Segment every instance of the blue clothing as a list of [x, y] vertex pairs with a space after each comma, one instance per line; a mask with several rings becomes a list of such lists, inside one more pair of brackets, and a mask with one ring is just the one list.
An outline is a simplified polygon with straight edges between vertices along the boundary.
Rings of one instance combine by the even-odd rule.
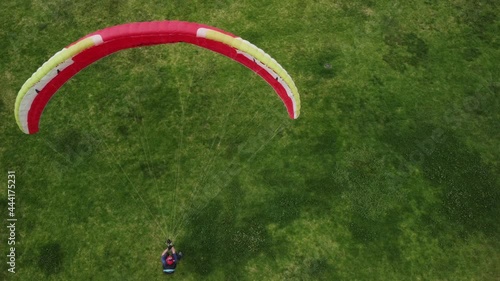
[[172, 265], [168, 265], [166, 261], [168, 254], [163, 255], [161, 256], [161, 260], [163, 267], [163, 272], [167, 274], [171, 274], [175, 272], [175, 269], [177, 264], [178, 258], [176, 253], [175, 252], [172, 256], [174, 260], [174, 262]]

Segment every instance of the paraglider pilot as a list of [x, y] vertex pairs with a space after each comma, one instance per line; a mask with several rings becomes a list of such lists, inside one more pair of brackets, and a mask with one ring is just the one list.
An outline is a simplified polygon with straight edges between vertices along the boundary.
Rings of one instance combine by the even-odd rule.
[[167, 247], [163, 252], [161, 256], [161, 260], [163, 267], [163, 272], [166, 274], [173, 274], [177, 265], [178, 261], [182, 258], [182, 253], [177, 254], [174, 246], [171, 240], [169, 238], [166, 243]]

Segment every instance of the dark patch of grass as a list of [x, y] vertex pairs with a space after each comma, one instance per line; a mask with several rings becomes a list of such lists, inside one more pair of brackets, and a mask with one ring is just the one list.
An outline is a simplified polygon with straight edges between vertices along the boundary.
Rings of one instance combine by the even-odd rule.
[[37, 264], [41, 271], [47, 276], [54, 275], [60, 272], [63, 268], [63, 263], [65, 255], [63, 250], [61, 244], [57, 242], [49, 242], [44, 244], [39, 247], [38, 260]]
[[267, 200], [263, 204], [259, 204], [259, 209], [262, 210], [267, 209], [267, 211], [260, 211], [260, 213], [255, 216], [255, 219], [261, 220], [267, 224], [274, 223], [283, 226], [289, 223], [295, 219], [299, 216], [302, 209], [308, 205], [308, 202], [305, 197], [300, 194], [296, 192], [291, 191], [292, 185]]
[[481, 53], [480, 49], [473, 47], [469, 47], [464, 50], [463, 56], [465, 60], [469, 61], [469, 62], [474, 60], [478, 58], [481, 54]]
[[467, 35], [478, 38], [488, 44], [493, 44], [497, 46], [499, 43], [494, 40], [498, 32], [498, 16], [495, 12], [498, 8], [498, 2], [487, 0], [470, 0], [466, 1], [466, 5], [461, 10], [462, 12], [458, 19], [469, 27], [471, 32]]
[[476, 117], [480, 117], [486, 119], [487, 130], [494, 135], [498, 135], [500, 131], [500, 127], [498, 125], [498, 120], [500, 120], [500, 113], [497, 111], [500, 106], [500, 82], [488, 82], [487, 84], [472, 94], [467, 97], [469, 103], [465, 103], [466, 109], [472, 114]]
[[443, 207], [447, 216], [453, 223], [461, 225], [465, 228], [466, 234], [470, 234], [479, 231], [489, 235], [498, 235], [499, 228], [500, 224], [498, 218], [500, 215], [500, 208], [498, 204], [500, 197], [499, 187], [496, 183], [491, 171], [491, 167], [486, 166], [476, 152], [471, 151], [455, 137], [451, 133], [446, 140], [446, 144], [437, 145], [436, 149], [425, 161], [422, 167], [426, 178], [438, 186], [444, 186], [443, 195]]
[[[239, 151], [244, 144], [245, 146], [245, 137], [242, 135], [239, 135], [235, 136], [231, 136], [227, 142], [227, 146], [224, 151], [223, 156], [227, 159], [234, 159], [234, 157], [239, 157], [243, 158], [244, 156], [239, 156]], [[211, 146], [213, 143], [217, 143], [219, 140], [219, 138], [215, 138], [217, 139], [212, 140], [207, 143], [207, 146]]]
[[329, 48], [322, 50], [322, 52], [317, 54], [315, 60], [317, 63], [315, 67], [311, 68], [317, 76], [328, 79], [334, 78], [338, 73], [342, 71], [341, 66], [340, 62], [339, 64], [340, 51], [333, 46]]
[[325, 205], [321, 207], [327, 208], [333, 204], [331, 203], [338, 199], [338, 197], [344, 189], [343, 187], [338, 185], [332, 173], [332, 172], [325, 171], [323, 174], [316, 174], [313, 176], [306, 178], [304, 184], [308, 192], [312, 192], [315, 194], [310, 198], [319, 199], [320, 201], [324, 201]]
[[120, 125], [116, 127], [118, 134], [124, 137], [127, 137], [129, 134], [129, 127], [124, 125]]
[[389, 47], [389, 52], [383, 56], [385, 62], [394, 69], [404, 73], [408, 65], [415, 67], [420, 65], [427, 59], [428, 47], [426, 43], [414, 33], [395, 32], [397, 33], [388, 34], [384, 37], [384, 41]]
[[368, 217], [365, 210], [356, 207], [350, 220], [349, 229], [356, 244], [359, 243], [364, 245], [370, 249], [372, 253], [378, 253], [378, 255], [386, 257], [392, 262], [396, 263], [400, 262], [401, 254], [398, 239], [401, 233], [401, 230], [399, 225], [401, 221], [401, 212], [397, 211], [396, 209], [388, 211], [386, 215], [375, 217]]
[[0, 111], [2, 114], [6, 111], [5, 104], [1, 99], [0, 101]]
[[326, 258], [319, 258], [315, 259], [312, 259], [307, 262], [305, 267], [309, 277], [315, 280], [330, 280], [333, 276], [333, 278], [337, 277], [338, 278], [339, 277], [334, 274], [334, 266], [330, 264], [328, 259]]
[[[498, 235], [499, 225], [498, 218], [500, 214], [500, 209], [497, 203], [500, 199], [500, 192], [494, 177], [491, 173], [492, 168], [484, 164], [478, 154], [470, 149], [457, 138], [452, 131], [434, 128], [430, 126], [420, 126], [399, 136], [390, 136], [386, 140], [400, 152], [410, 165], [416, 165], [421, 168], [426, 179], [442, 191], [440, 208], [442, 218], [447, 220], [449, 224], [454, 225], [456, 230], [464, 235], [470, 235], [476, 232], [481, 232], [491, 236]], [[429, 143], [430, 137], [436, 135], [436, 129], [441, 131], [439, 139], [434, 139]]]
[[[240, 267], [256, 256], [263, 255], [269, 257], [279, 256], [283, 242], [272, 238], [267, 229], [267, 225], [274, 224], [284, 228], [300, 216], [301, 211], [311, 206], [311, 201], [301, 193], [293, 190], [294, 186], [293, 182], [285, 183], [278, 181], [268, 182], [270, 188], [277, 190], [272, 196], [267, 196], [252, 204], [248, 208], [253, 211], [248, 212], [238, 207], [245, 194], [244, 189], [238, 180], [232, 180], [225, 197], [211, 201], [203, 210], [196, 211], [189, 216], [188, 234], [182, 243], [187, 246], [182, 250], [186, 253], [198, 253], [188, 262], [200, 276], [221, 268], [231, 268], [231, 278], [243, 278], [244, 274]], [[324, 274], [319, 272], [325, 264], [319, 263], [314, 274]], [[265, 176], [273, 173], [276, 177], [276, 172], [266, 170], [262, 172]]]
[[250, 219], [243, 223], [238, 223], [236, 217], [235, 209], [236, 205], [227, 209], [219, 200], [213, 200], [205, 207], [203, 211], [195, 214], [191, 217], [187, 235], [182, 243], [186, 245], [182, 250], [185, 255], [188, 259], [189, 267], [193, 269], [196, 274], [204, 276], [222, 267], [231, 269], [228, 273], [230, 272], [232, 276], [242, 278], [244, 273], [241, 270], [241, 265], [246, 263], [247, 260], [261, 253], [269, 255], [271, 239], [265, 228], [265, 224], [258, 219]]
[[61, 156], [67, 161], [74, 162], [83, 157], [87, 157], [93, 154], [97, 148], [96, 141], [97, 139], [91, 135], [75, 129], [70, 129], [62, 132], [63, 133], [59, 136], [54, 137], [54, 149], [60, 152]]

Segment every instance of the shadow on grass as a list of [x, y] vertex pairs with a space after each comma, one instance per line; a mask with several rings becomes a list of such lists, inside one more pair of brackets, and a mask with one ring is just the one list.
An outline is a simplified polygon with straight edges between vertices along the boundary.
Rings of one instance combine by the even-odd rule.
[[495, 11], [498, 11], [496, 1], [481, 1], [469, 0], [461, 7], [457, 22], [463, 23], [469, 26], [470, 30], [469, 36], [475, 36], [484, 42], [493, 45], [495, 42], [494, 38], [497, 36], [497, 29], [496, 24], [498, 17]]
[[59, 160], [65, 160], [61, 162], [65, 164], [71, 163], [76, 163], [83, 158], [88, 157], [94, 153], [97, 147], [97, 138], [92, 135], [88, 134], [82, 132], [77, 129], [68, 129], [70, 130], [65, 130], [59, 135], [51, 136], [52, 141], [53, 145], [52, 149], [56, 151], [60, 157]]
[[341, 64], [337, 61], [341, 55], [340, 51], [334, 47], [332, 47], [326, 51], [317, 55], [314, 59], [318, 64], [310, 68], [316, 76], [326, 79], [334, 78], [342, 69]]
[[426, 43], [414, 33], [403, 33], [398, 31], [390, 33], [384, 36], [384, 41], [389, 47], [389, 52], [383, 56], [383, 60], [390, 66], [397, 71], [404, 72], [408, 65], [415, 67], [421, 64], [427, 59], [428, 47]]
[[[308, 195], [301, 183], [292, 176], [287, 176], [287, 170], [292, 163], [287, 163], [287, 169], [270, 168], [262, 170], [255, 178], [262, 181], [273, 190], [272, 194], [262, 198], [248, 207], [242, 208], [240, 203], [245, 193], [245, 189], [237, 179], [233, 179], [222, 195], [213, 200], [202, 210], [195, 210], [189, 216], [189, 223], [186, 227], [187, 234], [180, 243], [185, 245], [182, 250], [186, 256], [186, 262], [193, 272], [201, 276], [205, 276], [215, 271], [223, 271], [228, 279], [235, 280], [245, 280], [245, 266], [248, 262], [256, 257], [264, 256], [272, 260], [289, 251], [290, 245], [271, 236], [268, 230], [269, 225], [274, 225], [280, 228], [286, 227], [299, 217], [303, 210], [327, 210], [327, 199], [323, 198], [328, 192], [318, 192], [318, 195]], [[300, 259], [299, 263], [307, 263], [301, 266], [300, 276], [317, 280], [326, 278], [333, 271], [333, 267], [328, 261], [327, 257], [316, 259], [305, 257]], [[315, 190], [331, 188], [331, 180], [327, 178], [307, 179], [306, 189]]]
[[[419, 166], [425, 178], [434, 186], [440, 190], [440, 203], [436, 204], [437, 214], [436, 219], [427, 218], [428, 227], [433, 230], [446, 229], [443, 225], [452, 226], [464, 237], [477, 232], [481, 232], [489, 236], [497, 236], [500, 229], [500, 223], [497, 219], [500, 215], [500, 192], [491, 168], [483, 163], [479, 154], [468, 147], [451, 131], [425, 125], [410, 131], [403, 132], [399, 136], [387, 135], [383, 140], [391, 145], [411, 164]], [[436, 135], [436, 130], [440, 130], [441, 134], [440, 141], [426, 142], [425, 148], [422, 144], [424, 140], [429, 140], [431, 136]]]
[[401, 233], [399, 226], [400, 218], [399, 214], [394, 210], [390, 211], [386, 215], [375, 218], [366, 216], [362, 210], [354, 211], [352, 214], [350, 223], [348, 227], [355, 242], [375, 247], [378, 257], [386, 256], [391, 262], [400, 262], [401, 252], [398, 242], [398, 238]]
[[43, 273], [47, 276], [56, 274], [62, 270], [63, 264], [64, 254], [60, 244], [56, 242], [50, 242], [43, 245], [39, 248], [39, 251], [37, 265]]
[[1, 99], [0, 102], [0, 112], [2, 113], [6, 112], [6, 108], [5, 104]]
[[[275, 222], [281, 227], [292, 222], [298, 216], [300, 208], [298, 198], [285, 198], [277, 196], [259, 204], [258, 208], [252, 208], [260, 210], [239, 220], [239, 210], [237, 202], [229, 207], [220, 200], [212, 200], [203, 211], [190, 217], [188, 234], [181, 243], [186, 246], [182, 249], [186, 256], [186, 261], [195, 273], [201, 276], [206, 276], [214, 271], [221, 270], [226, 274], [226, 278], [230, 280], [245, 280], [245, 265], [255, 257], [265, 256], [272, 261], [287, 251], [288, 245], [271, 237], [268, 231], [268, 225]], [[302, 267], [305, 271], [301, 272], [301, 276], [314, 277], [326, 275], [333, 270], [326, 258], [313, 260], [308, 257], [303, 257], [300, 262], [307, 261]]]
[[182, 250], [186, 257], [186, 261], [195, 273], [205, 276], [222, 266], [225, 273], [232, 275], [227, 277], [234, 280], [243, 279], [242, 265], [252, 258], [261, 254], [273, 255], [270, 245], [274, 244], [266, 229], [269, 220], [263, 217], [264, 211], [239, 219], [238, 216], [241, 209], [239, 205], [241, 193], [240, 183], [234, 180], [227, 190], [231, 190], [225, 202], [220, 199], [213, 200], [202, 210], [195, 210], [189, 215], [188, 233], [184, 238], [185, 242], [179, 242], [185, 246]]

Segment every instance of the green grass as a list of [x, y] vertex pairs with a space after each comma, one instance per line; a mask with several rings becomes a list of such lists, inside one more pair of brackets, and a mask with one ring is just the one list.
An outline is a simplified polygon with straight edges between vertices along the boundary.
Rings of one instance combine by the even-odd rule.
[[[1, 1], [0, 6], [0, 74], [2, 85], [0, 104], [0, 169], [4, 176], [0, 201], [2, 220], [7, 219], [7, 170], [16, 170], [16, 275], [7, 272], [7, 232], [2, 230], [0, 280], [164, 280], [159, 259], [165, 238], [170, 237], [185, 254], [173, 279], [188, 280], [496, 280], [500, 277], [500, 66], [500, 7], [495, 1], [321, 1], [162, 1], [59, 1]], [[166, 19], [200, 22], [227, 30], [261, 47], [283, 65], [295, 81], [302, 96], [302, 114], [298, 120], [289, 120], [279, 99], [260, 77], [229, 59], [193, 46], [181, 44], [126, 50], [98, 61], [65, 84], [49, 103], [42, 118], [40, 134], [24, 136], [15, 123], [12, 111], [17, 92], [26, 79], [48, 58], [63, 47], [90, 32], [120, 23]]]

